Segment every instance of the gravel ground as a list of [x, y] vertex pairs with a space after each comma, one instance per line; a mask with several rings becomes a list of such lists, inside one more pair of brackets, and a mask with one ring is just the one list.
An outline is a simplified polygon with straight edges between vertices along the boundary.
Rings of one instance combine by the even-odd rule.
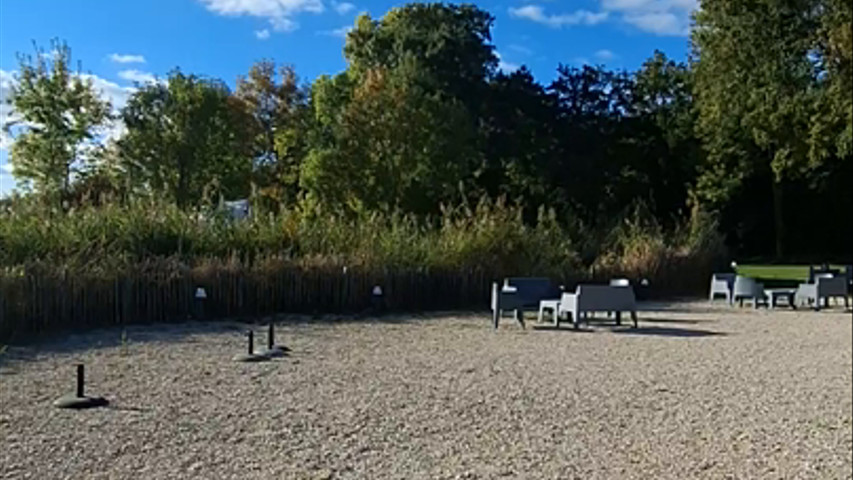
[[[530, 327], [523, 330], [507, 316], [498, 331], [491, 330], [489, 314], [451, 314], [367, 320], [278, 318], [279, 339], [294, 350], [290, 357], [257, 364], [235, 363], [230, 358], [243, 350], [242, 323], [164, 325], [128, 328], [128, 343], [122, 346], [120, 329], [103, 330], [23, 347], [10, 347], [0, 358], [0, 478], [369, 478], [533, 478], [537, 479], [852, 478], [853, 416], [851, 401], [851, 314], [837, 309], [825, 311], [754, 310], [687, 302], [644, 306], [638, 330], [601, 323], [579, 332]], [[60, 410], [50, 406], [56, 398], [73, 390], [74, 361], [87, 364], [88, 393], [107, 396], [111, 407], [87, 411]]]

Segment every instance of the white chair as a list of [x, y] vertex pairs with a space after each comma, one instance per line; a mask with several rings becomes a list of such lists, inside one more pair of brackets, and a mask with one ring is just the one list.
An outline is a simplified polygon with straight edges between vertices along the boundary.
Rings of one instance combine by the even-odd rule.
[[731, 304], [733, 300], [732, 292], [736, 276], [734, 273], [716, 273], [712, 275], [710, 288], [709, 301], [713, 301], [717, 295], [723, 295], [728, 303]]
[[765, 306], [769, 305], [764, 289], [763, 284], [757, 282], [752, 278], [741, 276], [736, 276], [734, 283], [732, 294], [733, 301], [738, 301], [741, 307], [745, 300], [752, 300], [753, 308], [757, 308], [762, 302]]

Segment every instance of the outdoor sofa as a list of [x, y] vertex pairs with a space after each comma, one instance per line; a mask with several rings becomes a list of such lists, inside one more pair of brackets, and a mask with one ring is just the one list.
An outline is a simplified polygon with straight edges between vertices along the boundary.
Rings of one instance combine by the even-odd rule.
[[505, 279], [502, 285], [495, 282], [492, 285], [491, 304], [494, 328], [498, 327], [499, 321], [504, 311], [513, 311], [517, 321], [524, 327], [524, 311], [529, 309], [534, 311], [538, 309], [542, 300], [559, 299], [562, 292], [549, 278], [525, 277], [510, 277]]
[[599, 312], [615, 313], [617, 325], [621, 325], [621, 312], [630, 312], [635, 329], [637, 327], [636, 300], [633, 289], [630, 285], [624, 285], [622, 281], [615, 285], [578, 285], [574, 293], [563, 293], [560, 300], [557, 315], [555, 315], [555, 325], [559, 328], [560, 318], [566, 314], [570, 314], [573, 325], [575, 329], [579, 328], [581, 320], [587, 318], [588, 314]]
[[849, 306], [847, 294], [848, 294], [848, 283], [846, 277], [842, 276], [836, 276], [829, 274], [819, 275], [815, 275], [814, 283], [803, 283], [798, 286], [795, 296], [795, 303], [802, 305], [812, 305], [815, 310], [821, 309], [821, 303], [828, 307], [829, 299], [840, 297], [844, 299], [845, 309]]

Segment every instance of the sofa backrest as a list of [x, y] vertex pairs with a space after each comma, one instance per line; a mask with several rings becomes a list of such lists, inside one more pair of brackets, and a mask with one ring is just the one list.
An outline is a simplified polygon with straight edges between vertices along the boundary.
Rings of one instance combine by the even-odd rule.
[[844, 296], [847, 292], [847, 282], [845, 277], [839, 276], [833, 277], [817, 277], [816, 280], [818, 296], [835, 295]]
[[636, 306], [635, 296], [632, 288], [621, 286], [599, 285], [578, 285], [576, 291], [576, 299], [579, 311], [623, 311], [634, 310]]
[[560, 297], [561, 291], [549, 278], [539, 277], [509, 277], [504, 280], [504, 286], [515, 288], [515, 295], [519, 296], [525, 305], [537, 305], [541, 300], [550, 299], [556, 299]]
[[753, 297], [760, 294], [757, 282], [752, 278], [741, 276], [736, 276], [733, 289], [733, 295], [736, 297], [740, 296], [749, 297]]

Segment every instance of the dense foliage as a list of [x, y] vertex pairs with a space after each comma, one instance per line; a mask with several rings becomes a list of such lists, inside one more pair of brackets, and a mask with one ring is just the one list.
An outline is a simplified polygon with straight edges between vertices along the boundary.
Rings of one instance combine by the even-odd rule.
[[[676, 257], [712, 259], [720, 254], [719, 232], [738, 255], [851, 255], [851, 221], [832, 221], [834, 215], [853, 210], [851, 118], [851, 6], [841, 0], [707, 0], [696, 14], [691, 62], [679, 64], [657, 51], [636, 72], [559, 65], [555, 81], [543, 86], [524, 67], [511, 73], [500, 71], [490, 35], [493, 16], [471, 5], [413, 4], [393, 9], [380, 19], [359, 16], [344, 45], [347, 70], [302, 86], [292, 68], [259, 61], [231, 92], [223, 82], [174, 70], [165, 81], [139, 87], [120, 114], [127, 132], [93, 153], [76, 147], [92, 139], [109, 115], [83, 77], [69, 74], [67, 48], [50, 63], [25, 58], [10, 101], [25, 120], [9, 158], [26, 192], [0, 203], [0, 262], [8, 267], [36, 260], [73, 263], [122, 262], [153, 256], [192, 258], [321, 258], [390, 265], [463, 266], [490, 263], [525, 272], [593, 268], [645, 273]], [[234, 225], [212, 213], [219, 201], [249, 197], [255, 217]]]

